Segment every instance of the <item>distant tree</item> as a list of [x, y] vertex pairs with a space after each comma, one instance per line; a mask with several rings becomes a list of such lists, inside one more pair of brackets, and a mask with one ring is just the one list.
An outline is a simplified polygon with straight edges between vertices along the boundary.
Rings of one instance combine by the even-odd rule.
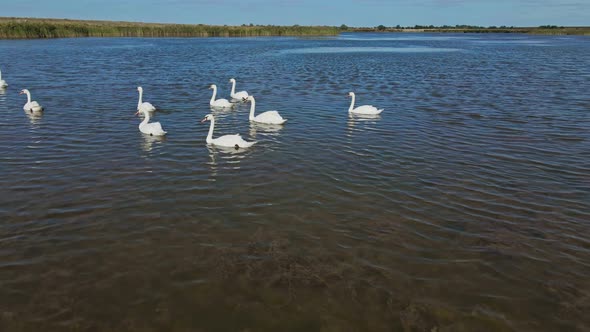
[[348, 30], [349, 27], [347, 25], [343, 24], [342, 24], [339, 29], [342, 30]]
[[377, 25], [377, 30], [380, 31], [385, 31], [386, 29], [387, 28], [383, 25], [379, 25], [378, 27]]
[[401, 29], [401, 27], [398, 23], [398, 25], [396, 25], [396, 29]]
[[250, 23], [249, 26], [252, 27], [254, 26], [253, 23]]

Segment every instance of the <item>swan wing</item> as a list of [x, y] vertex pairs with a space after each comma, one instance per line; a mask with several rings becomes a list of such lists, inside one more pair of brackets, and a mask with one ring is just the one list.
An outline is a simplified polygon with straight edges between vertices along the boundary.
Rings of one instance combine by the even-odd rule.
[[239, 134], [234, 134], [236, 135], [225, 135], [215, 139], [211, 142], [215, 145], [223, 146], [228, 147], [234, 147], [237, 145], [238, 147], [245, 148], [250, 146], [254, 144], [254, 142], [248, 142], [243, 139], [242, 138]]
[[218, 99], [211, 103], [211, 106], [218, 107], [231, 107], [234, 105], [231, 103], [226, 99]]
[[254, 119], [254, 121], [262, 123], [275, 124], [281, 124], [287, 121], [276, 111], [267, 111], [257, 115]]
[[384, 110], [382, 109], [378, 109], [375, 107], [371, 105], [364, 105], [356, 108], [351, 111], [352, 113], [363, 114], [378, 114], [382, 112]]
[[248, 98], [249, 94], [245, 91], [241, 91], [237, 92], [230, 96], [234, 99], [240, 100], [243, 99]]
[[142, 131], [142, 132], [150, 134], [156, 136], [162, 136], [166, 134], [167, 132], [163, 130], [162, 126], [159, 122], [155, 122], [153, 123], [149, 123], [143, 126]]
[[43, 111], [43, 107], [38, 103], [35, 101], [31, 101], [33, 102], [26, 103], [23, 107], [24, 110], [27, 111], [33, 111], [38, 112]]
[[139, 110], [154, 111], [156, 109], [152, 104], [148, 102], [145, 102], [140, 105]]

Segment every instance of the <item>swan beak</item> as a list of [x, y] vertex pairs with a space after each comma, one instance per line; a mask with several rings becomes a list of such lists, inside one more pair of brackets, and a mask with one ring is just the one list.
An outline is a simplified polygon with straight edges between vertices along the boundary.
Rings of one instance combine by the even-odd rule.
[[207, 121], [207, 118], [205, 118], [200, 121], [202, 123], [203, 123]]
[[20, 91], [19, 94], [20, 95], [24, 94], [24, 92]]
[[138, 111], [133, 115], [138, 116], [140, 112], [140, 111]]

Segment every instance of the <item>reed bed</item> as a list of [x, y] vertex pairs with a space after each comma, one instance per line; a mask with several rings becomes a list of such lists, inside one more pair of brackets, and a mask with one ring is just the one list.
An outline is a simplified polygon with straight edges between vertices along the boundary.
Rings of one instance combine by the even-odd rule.
[[337, 27], [319, 26], [266, 26], [258, 25], [224, 26], [176, 24], [137, 23], [131, 22], [93, 21], [43, 19], [0, 18], [0, 39], [25, 39], [48, 38], [97, 37], [238, 37], [261, 36], [327, 36], [336, 35], [340, 32]]

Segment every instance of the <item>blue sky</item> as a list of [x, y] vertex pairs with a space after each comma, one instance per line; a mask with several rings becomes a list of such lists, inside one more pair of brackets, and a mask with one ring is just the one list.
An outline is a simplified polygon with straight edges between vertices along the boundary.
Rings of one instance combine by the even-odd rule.
[[61, 18], [138, 21], [149, 22], [190, 23], [239, 25], [244, 23], [284, 25], [325, 25], [376, 26], [382, 24], [388, 26], [403, 25], [448, 25], [463, 24], [487, 26], [494, 25], [520, 26], [557, 25], [571, 26], [590, 25], [590, 0], [409, 0], [228, 0], [16, 0], [0, 0], [0, 16]]

